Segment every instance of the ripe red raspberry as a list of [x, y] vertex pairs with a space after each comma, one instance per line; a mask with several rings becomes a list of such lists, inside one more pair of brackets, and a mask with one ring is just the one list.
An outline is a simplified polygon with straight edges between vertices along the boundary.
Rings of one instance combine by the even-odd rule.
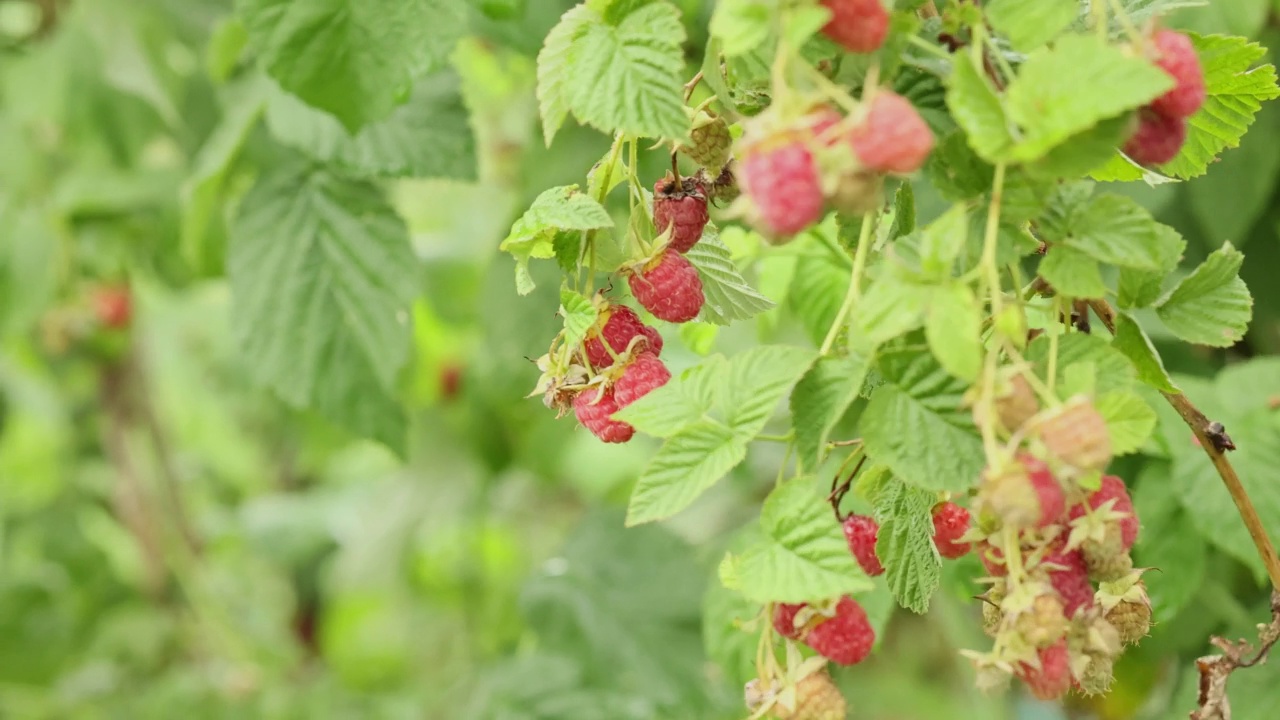
[[655, 183], [654, 194], [653, 220], [656, 230], [661, 233], [672, 227], [672, 233], [668, 247], [681, 253], [688, 252], [701, 238], [703, 230], [708, 221], [707, 199], [692, 179], [685, 179], [677, 186], [675, 181], [664, 179]]
[[775, 606], [772, 622], [775, 631], [784, 637], [795, 640], [800, 639], [804, 632], [804, 628], [796, 626], [795, 620], [796, 616], [807, 605], [803, 604], [790, 604], [780, 603]]
[[819, 173], [812, 154], [805, 142], [806, 133], [793, 131], [776, 135], [743, 148], [738, 175], [742, 189], [755, 207], [757, 229], [772, 239], [778, 239], [796, 234], [820, 220], [823, 214], [824, 199]]
[[647, 264], [641, 271], [632, 273], [629, 279], [629, 286], [636, 300], [657, 318], [675, 323], [682, 323], [695, 319], [705, 302], [701, 280], [696, 269], [690, 262], [677, 252], [669, 250]]
[[1005, 523], [1012, 526], [1042, 528], [1055, 522], [1065, 511], [1065, 495], [1060, 485], [1045, 463], [1031, 455], [1024, 453], [1018, 455], [1014, 466], [1001, 468], [996, 472], [989, 471], [984, 478], [979, 497], [980, 501]]
[[93, 295], [92, 302], [98, 321], [108, 328], [119, 329], [126, 327], [130, 323], [132, 312], [132, 300], [130, 292], [127, 286], [109, 286], [98, 289]]
[[968, 553], [971, 547], [970, 543], [961, 543], [956, 541], [970, 529], [970, 514], [968, 510], [951, 502], [944, 502], [933, 509], [932, 515], [934, 530], [934, 543], [942, 557], [953, 559], [961, 557]]
[[611, 415], [619, 409], [612, 390], [606, 390], [601, 394], [597, 388], [588, 388], [577, 395], [573, 402], [575, 414], [580, 423], [605, 443], [623, 443], [628, 441], [634, 436], [634, 427], [626, 423], [612, 419]]
[[1141, 165], [1161, 164], [1173, 160], [1178, 154], [1186, 138], [1187, 132], [1187, 123], [1185, 118], [1169, 117], [1148, 109], [1139, 110], [1137, 129], [1125, 144], [1123, 150], [1133, 161]]
[[1005, 577], [1008, 572], [1004, 559], [1003, 551], [999, 548], [984, 539], [974, 545], [979, 558], [990, 577]]
[[823, 656], [840, 665], [852, 665], [861, 662], [870, 652], [875, 640], [875, 634], [862, 607], [849, 596], [844, 596], [837, 603], [835, 616], [822, 622], [809, 631], [805, 639], [806, 644]]
[[1080, 550], [1065, 552], [1059, 548], [1050, 550], [1045, 556], [1042, 562], [1046, 567], [1049, 581], [1061, 598], [1065, 615], [1069, 618], [1074, 616], [1078, 610], [1092, 606], [1094, 599], [1094, 588], [1090, 582], [1086, 562]]
[[654, 354], [646, 352], [638, 355], [626, 366], [621, 377], [613, 385], [614, 396], [619, 409], [626, 407], [636, 400], [668, 382], [671, 376], [670, 372], [659, 358]]
[[645, 325], [635, 311], [624, 305], [613, 305], [602, 313], [604, 321], [588, 337], [584, 345], [588, 361], [595, 368], [610, 367], [615, 361], [606, 349], [602, 339], [618, 354], [624, 353], [637, 335], [643, 335], [647, 340], [646, 350], [656, 355], [660, 355], [663, 347], [663, 340], [655, 328]]
[[1041, 700], [1052, 700], [1060, 697], [1070, 689], [1072, 683], [1068, 645], [1065, 638], [1054, 645], [1038, 650], [1039, 668], [1027, 663], [1019, 663], [1015, 673], [1025, 683], [1032, 695]]
[[1176, 86], [1152, 102], [1150, 107], [1159, 114], [1173, 118], [1186, 118], [1198, 111], [1205, 101], [1206, 91], [1204, 76], [1200, 61], [1191, 41], [1186, 35], [1170, 30], [1160, 30], [1155, 33], [1152, 42], [1158, 54], [1156, 64], [1174, 79]]
[[[1118, 521], [1121, 535], [1122, 550], [1129, 551], [1137, 540], [1140, 527], [1131, 498], [1123, 479], [1113, 475], [1107, 475], [1102, 477], [1101, 486], [1088, 497], [1088, 504], [1094, 511], [1109, 501], [1113, 501], [1112, 510], [1116, 512], [1125, 513], [1126, 517]], [[1085, 510], [1081, 504], [1071, 508], [1069, 517], [1072, 521], [1083, 515]]]
[[853, 53], [869, 53], [879, 49], [887, 34], [890, 16], [880, 0], [822, 0], [822, 4], [832, 12], [832, 17], [824, 27], [823, 32], [834, 41]]
[[887, 173], [909, 174], [921, 168], [934, 146], [934, 135], [909, 100], [883, 89], [873, 96], [866, 117], [850, 134], [855, 154], [865, 168]]
[[843, 521], [843, 529], [851, 552], [866, 574], [870, 576], [877, 576], [884, 573], [884, 569], [875, 553], [879, 527], [877, 522], [872, 517], [861, 515], [850, 515]]

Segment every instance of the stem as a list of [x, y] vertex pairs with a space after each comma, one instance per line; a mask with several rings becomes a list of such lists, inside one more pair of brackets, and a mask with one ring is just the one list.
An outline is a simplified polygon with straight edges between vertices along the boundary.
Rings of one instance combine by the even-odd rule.
[[793, 433], [789, 433], [782, 435], [775, 435], [759, 434], [754, 437], [754, 440], [758, 441], [779, 442], [791, 442], [793, 439]]
[[[1047, 373], [1046, 382], [1052, 395], [1055, 388], [1059, 349], [1059, 333], [1049, 333], [1049, 355], [1047, 365]], [[1053, 313], [1055, 318], [1059, 316], [1061, 310], [1059, 297], [1055, 296], [1053, 306]]]
[[[999, 318], [1003, 308], [1003, 298], [1000, 283], [1000, 273], [998, 263], [998, 251], [999, 224], [1005, 175], [1005, 164], [999, 163], [995, 168], [980, 264], [984, 275], [984, 282], [990, 301], [992, 319]], [[986, 357], [978, 405], [981, 409], [981, 429], [985, 452], [993, 459], [997, 449], [995, 434], [995, 378], [1001, 342], [992, 345]], [[982, 46], [980, 33], [974, 47]]]
[[[1210, 420], [1181, 392], [1160, 392], [1192, 431], [1215, 468], [1232, 498], [1260, 556], [1274, 590], [1280, 592], [1280, 557], [1270, 539], [1253, 503], [1234, 468], [1209, 432]], [[1090, 300], [1090, 305], [1099, 318], [1114, 336], [1115, 330], [1115, 311], [1105, 299]]]
[[684, 86], [684, 102], [687, 104], [696, 89], [704, 77], [703, 71], [699, 70]]
[[[614, 138], [608, 159], [602, 169], [604, 173], [603, 181], [594, 199], [602, 205], [610, 190], [612, 176], [624, 144], [624, 138], [622, 134], [618, 134]], [[594, 286], [594, 277], [595, 251], [594, 242], [595, 230], [583, 231], [582, 246], [579, 251], [578, 266], [580, 270], [585, 261], [588, 266], [588, 272], [585, 295], [589, 295]], [[578, 286], [583, 286], [579, 279]]]
[[869, 251], [871, 233], [875, 223], [875, 215], [869, 211], [863, 218], [851, 273], [849, 288], [842, 304], [825, 338], [819, 353], [826, 356], [831, 350], [840, 329], [853, 306], [858, 300], [860, 293], [860, 282], [866, 263]]
[[923, 39], [916, 35], [911, 35], [908, 39], [909, 43], [942, 59], [951, 60], [951, 55], [941, 48]]

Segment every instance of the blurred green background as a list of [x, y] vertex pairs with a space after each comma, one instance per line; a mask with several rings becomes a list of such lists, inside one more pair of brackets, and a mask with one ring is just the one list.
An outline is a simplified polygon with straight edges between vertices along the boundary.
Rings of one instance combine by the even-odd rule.
[[[544, 149], [536, 120], [534, 56], [567, 0], [475, 0], [467, 36], [453, 55], [478, 146], [479, 180], [399, 179], [383, 184], [410, 229], [425, 277], [415, 309], [416, 353], [401, 390], [413, 422], [407, 459], [282, 403], [250, 382], [230, 331], [223, 265], [228, 218], [262, 169], [285, 160], [291, 128], [261, 121], [252, 56], [227, 0], [0, 0], [0, 718], [372, 718], [593, 720], [738, 718], [755, 639], [733, 625], [756, 612], [719, 588], [714, 569], [735, 529], [752, 520], [780, 462], [780, 447], [757, 447], [732, 477], [671, 522], [624, 531], [621, 517], [631, 482], [656, 446], [648, 438], [608, 447], [525, 396], [538, 376], [532, 363], [560, 328], [552, 274], [528, 298], [515, 295], [511, 259], [496, 252], [513, 219], [546, 187], [577, 182], [609, 145], [600, 133], [572, 127]], [[953, 563], [928, 616], [880, 612], [882, 647], [867, 664], [837, 673], [856, 718], [1183, 718], [1195, 703], [1194, 663], [1214, 631], [1244, 636], [1267, 615], [1264, 585], [1227, 500], [1185, 430], [1162, 406], [1161, 432], [1146, 452], [1115, 464], [1132, 485], [1145, 527], [1136, 560], [1161, 569], [1147, 579], [1156, 605], [1155, 634], [1118, 664], [1118, 687], [1108, 698], [1046, 707], [1018, 695], [982, 697], [958, 648], [985, 646], [971, 584], [977, 562]], [[1121, 187], [1189, 238], [1189, 264], [1229, 240], [1247, 254], [1243, 275], [1255, 297], [1255, 321], [1246, 341], [1226, 352], [1187, 347], [1157, 334], [1159, 349], [1192, 399], [1225, 423], [1242, 448], [1233, 458], [1267, 518], [1280, 513], [1280, 192], [1280, 105], [1269, 103], [1244, 141], [1203, 178], [1184, 184]], [[782, 309], [728, 329], [663, 327], [674, 370], [713, 350], [731, 355], [764, 339], [804, 337], [763, 276], [761, 286]], [[1280, 48], [1280, 1], [1233, 0], [1177, 12], [1172, 25], [1248, 36]], [[1273, 719], [1280, 704], [1280, 669], [1243, 670], [1231, 683], [1235, 720]], [[96, 326], [91, 301], [100, 288], [125, 284], [134, 294], [134, 319], [127, 331]], [[688, 23], [690, 76], [700, 62], [712, 0], [676, 0]], [[924, 180], [916, 183], [923, 221], [944, 206]], [[656, 179], [665, 161], [659, 150], [645, 160]]]

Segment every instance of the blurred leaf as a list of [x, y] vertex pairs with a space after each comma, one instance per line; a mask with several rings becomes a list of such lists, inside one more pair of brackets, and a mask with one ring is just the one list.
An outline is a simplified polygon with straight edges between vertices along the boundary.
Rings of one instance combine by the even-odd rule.
[[1159, 583], [1149, 579], [1148, 586], [1153, 607], [1153, 621], [1158, 623], [1170, 621], [1191, 600], [1203, 580], [1206, 568], [1206, 548], [1200, 537], [1185, 530], [1190, 522], [1188, 510], [1179, 502], [1177, 494], [1169, 492], [1167, 481], [1170, 469], [1166, 463], [1153, 462], [1147, 465], [1139, 476], [1136, 489], [1132, 494], [1136, 514], [1141, 520], [1141, 532], [1133, 549], [1137, 566], [1161, 569]]
[[1112, 345], [1131, 360], [1137, 372], [1138, 379], [1156, 389], [1166, 392], [1177, 392], [1159, 354], [1141, 326], [1127, 314], [1120, 312], [1116, 314], [1116, 332]]
[[1075, 20], [1079, 11], [1078, 3], [1073, 0], [1042, 0], [1034, 3], [1023, 0], [992, 0], [985, 9], [987, 18], [995, 30], [1008, 37], [1012, 48], [1023, 52], [1036, 49], [1054, 38]]
[[790, 401], [796, 448], [804, 467], [817, 468], [828, 453], [826, 446], [831, 432], [858, 396], [873, 361], [873, 357], [852, 352], [847, 357], [821, 357], [798, 383], [791, 395]]
[[970, 145], [980, 158], [995, 163], [1008, 156], [1016, 143], [1010, 129], [1010, 120], [1006, 115], [999, 96], [989, 82], [984, 72], [977, 68], [968, 54], [958, 54], [955, 58], [953, 71], [949, 80], [946, 98], [947, 104], [959, 125], [964, 129]]
[[958, 378], [972, 382], [977, 379], [982, 363], [983, 354], [982, 339], [982, 314], [978, 301], [969, 287], [958, 282], [934, 289], [930, 301], [925, 328], [926, 337], [932, 354], [947, 372]]
[[1083, 298], [1100, 298], [1105, 296], [1106, 292], [1098, 262], [1083, 252], [1067, 246], [1055, 246], [1050, 248], [1036, 270], [1057, 292], [1067, 296]]
[[1138, 451], [1152, 435], [1157, 422], [1157, 417], [1154, 411], [1140, 395], [1126, 390], [1102, 394], [1096, 399], [1095, 406], [1105, 420], [1111, 441], [1112, 451], [1116, 457]]
[[[1125, 356], [1101, 337], [1080, 333], [1070, 333], [1060, 337], [1058, 341], [1058, 384], [1062, 383], [1066, 378], [1067, 369], [1079, 363], [1094, 363], [1096, 371], [1097, 392], [1101, 394], [1117, 390], [1127, 390], [1133, 386], [1136, 375], [1135, 369]], [[1049, 338], [1042, 335], [1034, 340], [1028, 347], [1026, 357], [1035, 367], [1035, 372], [1039, 377], [1046, 378], [1048, 374], [1048, 363], [1050, 344]]]
[[1149, 306], [1160, 297], [1163, 283], [1178, 266], [1187, 243], [1178, 232], [1167, 225], [1156, 224], [1158, 240], [1154, 247], [1154, 257], [1157, 263], [1157, 268], [1151, 271], [1122, 267], [1120, 271], [1117, 304], [1124, 308]]

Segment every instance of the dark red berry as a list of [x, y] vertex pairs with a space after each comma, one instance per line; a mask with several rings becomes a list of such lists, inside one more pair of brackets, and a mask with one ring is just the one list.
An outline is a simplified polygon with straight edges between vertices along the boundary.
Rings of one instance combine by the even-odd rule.
[[784, 637], [791, 639], [799, 639], [803, 634], [803, 628], [797, 627], [795, 621], [796, 615], [806, 606], [802, 604], [790, 604], [780, 603], [775, 606], [772, 622], [775, 631]]
[[118, 329], [124, 328], [130, 324], [132, 312], [132, 301], [131, 294], [127, 286], [109, 286], [100, 288], [93, 294], [92, 300], [95, 313], [100, 323], [109, 328]]
[[1206, 99], [1205, 79], [1199, 58], [1189, 37], [1171, 30], [1161, 30], [1156, 32], [1152, 39], [1157, 55], [1156, 63], [1175, 80], [1175, 87], [1152, 102], [1150, 108], [1163, 116], [1175, 118], [1186, 118], [1198, 111]]
[[851, 665], [859, 663], [868, 656], [874, 644], [875, 634], [862, 607], [849, 596], [844, 596], [838, 602], [835, 616], [816, 625], [805, 635], [804, 642], [816, 651], [833, 662], [842, 665]]
[[701, 280], [696, 269], [690, 262], [677, 252], [667, 250], [640, 271], [631, 273], [629, 285], [638, 302], [657, 318], [675, 323], [687, 322], [696, 318], [705, 301]]
[[1092, 606], [1094, 599], [1094, 589], [1089, 580], [1088, 568], [1082, 553], [1078, 549], [1067, 552], [1060, 549], [1049, 550], [1042, 561], [1047, 567], [1050, 583], [1061, 597], [1065, 614], [1069, 619], [1080, 609]]
[[743, 149], [737, 174], [742, 190], [750, 200], [755, 211], [752, 219], [759, 230], [772, 240], [791, 236], [818, 222], [823, 216], [824, 197], [818, 169], [806, 140], [811, 134], [799, 131], [777, 134], [752, 144]]
[[658, 181], [655, 185], [653, 222], [657, 231], [663, 234], [670, 226], [672, 230], [668, 247], [682, 253], [686, 252], [698, 242], [708, 221], [707, 199], [692, 179], [686, 179], [677, 186], [677, 182], [667, 179]]
[[[1108, 475], [1103, 477], [1099, 489], [1090, 494], [1087, 504], [1096, 511], [1109, 501], [1113, 501], [1111, 507], [1114, 512], [1126, 513], [1126, 517], [1119, 521], [1122, 543], [1122, 550], [1127, 551], [1132, 548], [1139, 534], [1139, 524], [1130, 495], [1123, 480], [1116, 476]], [[1082, 516], [1085, 511], [1083, 506], [1077, 505], [1070, 510], [1069, 519], [1074, 520]]]
[[1134, 133], [1124, 145], [1123, 150], [1133, 161], [1141, 165], [1153, 165], [1169, 162], [1177, 156], [1186, 138], [1187, 132], [1187, 123], [1185, 118], [1166, 116], [1149, 109], [1143, 109], [1138, 112], [1138, 126]]
[[934, 543], [942, 557], [953, 559], [961, 557], [968, 553], [971, 547], [969, 543], [956, 542], [970, 529], [970, 514], [968, 510], [951, 502], [945, 502], [936, 506], [933, 510], [932, 516], [934, 528]]
[[867, 53], [877, 50], [883, 42], [887, 34], [890, 18], [888, 12], [880, 0], [822, 0], [822, 5], [832, 12], [832, 17], [824, 27], [823, 32], [834, 41], [852, 52]]
[[889, 91], [883, 90], [875, 93], [863, 121], [852, 130], [851, 139], [855, 153], [864, 168], [886, 173], [909, 174], [922, 167], [934, 145], [934, 135], [911, 103], [903, 97]]
[[619, 409], [612, 390], [605, 390], [602, 394], [597, 388], [589, 388], [577, 394], [573, 403], [576, 417], [581, 424], [606, 443], [621, 443], [629, 441], [634, 436], [634, 427], [626, 423], [612, 419], [611, 415]]
[[851, 552], [866, 574], [870, 576], [877, 576], [885, 571], [876, 554], [876, 546], [879, 528], [878, 524], [873, 518], [863, 515], [850, 515], [843, 521], [843, 530]]
[[626, 366], [621, 377], [615, 383], [613, 389], [615, 399], [619, 409], [626, 407], [636, 400], [668, 382], [671, 376], [670, 372], [659, 358], [651, 353], [646, 352], [638, 355]]
[[612, 305], [602, 312], [603, 322], [597, 322], [597, 329], [590, 333], [584, 345], [588, 360], [594, 368], [610, 367], [614, 361], [602, 342], [602, 337], [617, 355], [626, 351], [633, 339], [638, 335], [643, 335], [649, 343], [645, 349], [655, 355], [661, 355], [663, 344], [660, 334], [653, 328], [644, 324], [635, 311], [624, 305]]
[[1070, 689], [1072, 682], [1070, 667], [1070, 659], [1067, 640], [1064, 638], [1057, 643], [1038, 651], [1039, 668], [1027, 663], [1019, 663], [1016, 673], [1035, 697], [1041, 700], [1053, 700], [1060, 697]]

